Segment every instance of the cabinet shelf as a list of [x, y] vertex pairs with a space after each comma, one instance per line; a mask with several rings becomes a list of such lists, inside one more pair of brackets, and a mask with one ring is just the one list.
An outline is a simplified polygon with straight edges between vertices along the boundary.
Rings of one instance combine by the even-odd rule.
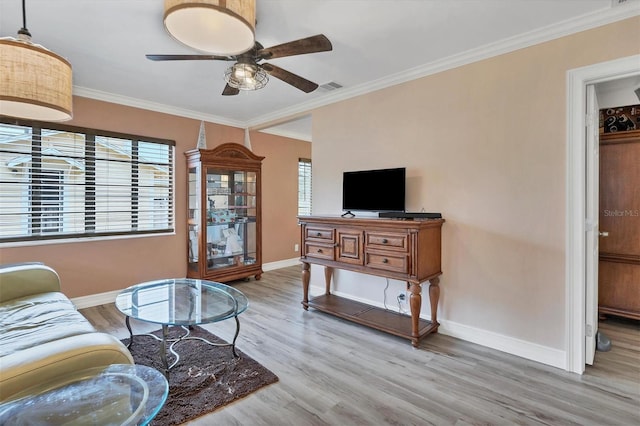
[[218, 192], [209, 192], [208, 190], [207, 195], [210, 196], [224, 197], [228, 196], [231, 197], [238, 196], [251, 197], [255, 197], [256, 195], [255, 193], [241, 192], [228, 192], [224, 193]]
[[311, 307], [319, 311], [334, 315], [344, 319], [398, 336], [409, 339], [415, 338], [420, 339], [428, 334], [437, 331], [438, 325], [420, 317], [417, 336], [413, 336], [411, 332], [412, 328], [412, 320], [411, 316], [398, 313], [369, 305], [356, 301], [340, 297], [332, 294], [316, 296], [305, 303], [302, 304], [306, 307]]
[[236, 254], [219, 254], [211, 256], [208, 256], [209, 261], [210, 260], [221, 259], [225, 259], [234, 258], [238, 256], [244, 256], [246, 255], [242, 253], [238, 253]]
[[237, 220], [235, 220], [223, 222], [207, 222], [207, 226], [217, 226], [232, 225], [241, 224], [256, 223], [257, 219], [256, 217], [247, 217]]

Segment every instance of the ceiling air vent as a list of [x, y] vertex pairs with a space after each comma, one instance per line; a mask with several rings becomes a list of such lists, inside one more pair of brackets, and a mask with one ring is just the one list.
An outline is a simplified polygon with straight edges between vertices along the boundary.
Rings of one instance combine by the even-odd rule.
[[321, 89], [325, 91], [331, 91], [342, 88], [343, 86], [336, 82], [331, 81], [331, 82], [326, 83], [319, 86], [320, 88]]

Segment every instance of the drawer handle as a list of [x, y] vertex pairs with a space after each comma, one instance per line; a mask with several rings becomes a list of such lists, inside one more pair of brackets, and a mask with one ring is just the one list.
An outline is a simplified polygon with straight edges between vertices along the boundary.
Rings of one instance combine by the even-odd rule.
[[317, 236], [319, 237], [323, 235], [322, 234], [321, 232], [317, 232], [316, 235]]
[[386, 258], [385, 257], [382, 261], [383, 265], [384, 264], [388, 263], [388, 259]]
[[387, 242], [389, 241], [385, 238], [386, 239], [382, 239], [382, 243], [385, 244], [389, 243]]
[[317, 249], [318, 254], [319, 253], [322, 253], [322, 249]]

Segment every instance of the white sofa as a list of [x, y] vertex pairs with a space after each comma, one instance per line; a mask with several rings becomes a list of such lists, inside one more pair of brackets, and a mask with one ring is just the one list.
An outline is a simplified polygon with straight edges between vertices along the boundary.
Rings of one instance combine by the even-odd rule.
[[134, 364], [128, 349], [114, 336], [99, 332], [78, 312], [73, 304], [60, 290], [59, 275], [51, 268], [39, 263], [0, 265], [0, 401], [10, 399], [12, 395], [43, 382], [53, 381], [77, 370], [114, 364]]

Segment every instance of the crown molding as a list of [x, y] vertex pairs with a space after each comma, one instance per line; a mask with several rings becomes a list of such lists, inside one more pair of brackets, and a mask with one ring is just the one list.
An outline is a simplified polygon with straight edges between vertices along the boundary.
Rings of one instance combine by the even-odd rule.
[[223, 117], [180, 108], [173, 106], [153, 102], [139, 99], [78, 86], [73, 86], [73, 94], [77, 96], [139, 108], [184, 117], [235, 127], [244, 128], [244, 122]]
[[308, 112], [314, 109], [344, 100], [389, 87], [497, 56], [580, 32], [640, 15], [640, 2], [632, 0], [627, 4], [587, 14], [551, 25], [523, 34], [486, 45], [390, 75], [370, 82], [349, 88], [340, 89], [313, 100], [257, 117], [245, 123], [245, 127], [257, 127], [273, 121], [277, 121], [289, 116]]
[[310, 142], [312, 142], [311, 135], [306, 133], [293, 131], [277, 128], [267, 128], [258, 130], [260, 132], [289, 138], [294, 139]]
[[[260, 128], [271, 122], [283, 121], [287, 118], [305, 113], [317, 108], [399, 84], [500, 55], [573, 34], [640, 15], [640, 1], [631, 0], [626, 4], [587, 14], [551, 25], [520, 35], [506, 39], [406, 70], [363, 84], [348, 88], [340, 89], [309, 101], [285, 108], [245, 121], [241, 121], [143, 100], [82, 87], [74, 86], [74, 95], [200, 120], [241, 128]], [[305, 140], [311, 138], [298, 136], [287, 136]]]

